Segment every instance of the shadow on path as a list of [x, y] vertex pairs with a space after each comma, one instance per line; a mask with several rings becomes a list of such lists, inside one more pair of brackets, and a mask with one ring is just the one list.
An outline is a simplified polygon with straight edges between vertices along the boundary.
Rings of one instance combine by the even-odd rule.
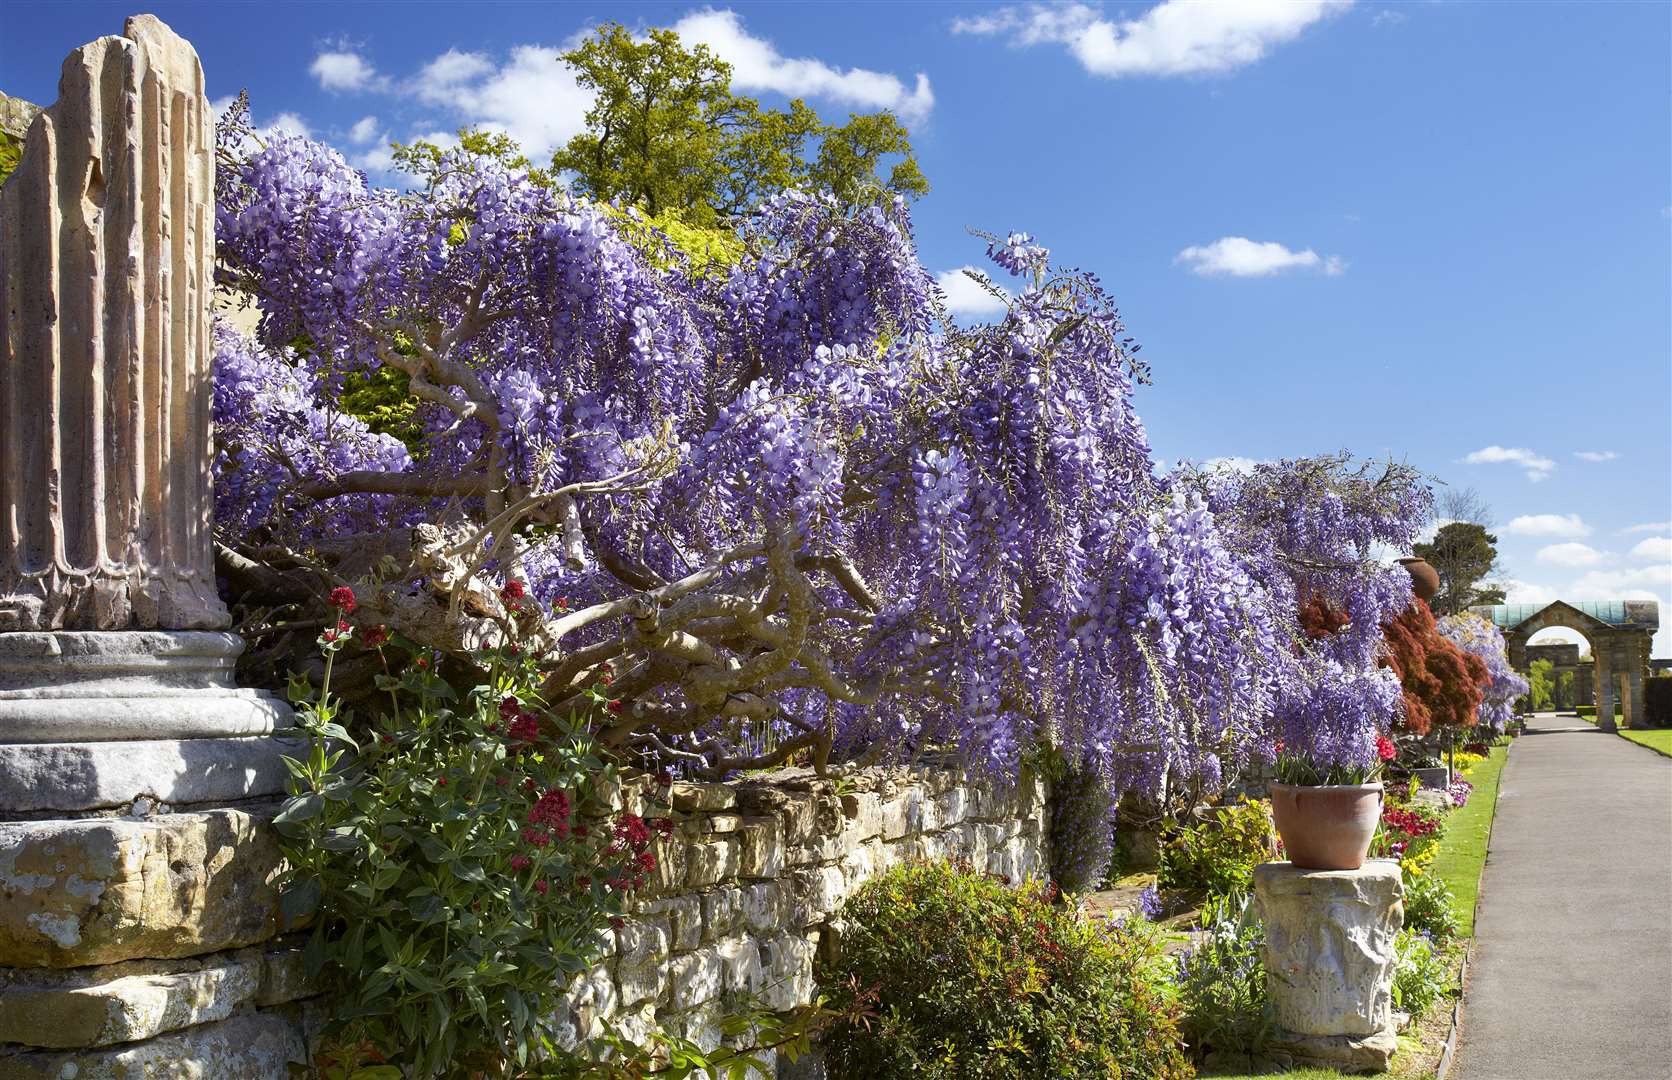
[[1476, 950], [1466, 997], [1457, 1080], [1669, 1080], [1672, 1076], [1672, 761], [1570, 716], [1540, 713], [1513, 747], [1502, 781], [1478, 910]]

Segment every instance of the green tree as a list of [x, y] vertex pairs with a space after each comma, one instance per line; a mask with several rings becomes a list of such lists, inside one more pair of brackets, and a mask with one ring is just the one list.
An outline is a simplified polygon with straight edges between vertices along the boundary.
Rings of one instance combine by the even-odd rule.
[[[907, 131], [890, 112], [851, 116], [844, 126], [828, 126], [799, 98], [782, 110], [763, 108], [757, 100], [730, 91], [731, 67], [704, 45], [686, 47], [675, 32], [659, 28], [640, 40], [619, 24], [606, 24], [561, 58], [575, 70], [578, 83], [595, 95], [584, 130], [553, 155], [552, 169], [573, 174], [576, 189], [602, 201], [616, 200], [638, 207], [655, 218], [671, 217], [702, 228], [747, 212], [770, 194], [795, 186], [819, 187], [854, 205], [899, 193], [916, 197], [929, 187], [913, 156]], [[878, 175], [892, 161], [886, 182]]]
[[1475, 604], [1496, 604], [1505, 601], [1501, 587], [1480, 584], [1484, 578], [1495, 571], [1497, 558], [1497, 538], [1482, 525], [1465, 521], [1452, 521], [1441, 527], [1431, 543], [1414, 545], [1414, 554], [1432, 564], [1440, 578], [1441, 589], [1430, 605], [1437, 615], [1456, 614]]
[[1554, 707], [1553, 663], [1546, 659], [1538, 659], [1529, 664], [1529, 703], [1532, 711], [1548, 711]]

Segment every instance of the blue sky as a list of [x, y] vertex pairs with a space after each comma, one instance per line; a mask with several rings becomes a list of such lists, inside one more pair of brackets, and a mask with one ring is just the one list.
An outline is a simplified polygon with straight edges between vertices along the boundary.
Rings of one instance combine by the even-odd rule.
[[[1063, 261], [1099, 272], [1156, 372], [1138, 402], [1160, 459], [1273, 458], [1341, 449], [1403, 458], [1452, 485], [1475, 487], [1493, 507], [1512, 599], [1656, 598], [1672, 623], [1672, 5], [1656, 3], [1169, 3], [1157, 5], [803, 4], [150, 4], [199, 48], [213, 99], [249, 88], [258, 122], [301, 125], [377, 172], [385, 143], [483, 122], [545, 151], [577, 129], [587, 104], [554, 55], [599, 20], [680, 27], [734, 62], [737, 86], [774, 104], [799, 94], [828, 118], [888, 106], [907, 117], [932, 192], [915, 209], [922, 258], [937, 273], [980, 262], [981, 248], [963, 229], [1029, 230]], [[54, 98], [58, 64], [70, 47], [118, 29], [130, 4], [30, 4], [11, 2], [0, 26], [0, 89], [44, 104]]]

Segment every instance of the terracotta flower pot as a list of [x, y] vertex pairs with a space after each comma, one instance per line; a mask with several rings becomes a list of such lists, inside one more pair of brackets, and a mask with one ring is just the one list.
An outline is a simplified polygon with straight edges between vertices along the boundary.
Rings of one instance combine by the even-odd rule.
[[1273, 783], [1270, 790], [1274, 822], [1289, 860], [1298, 868], [1324, 870], [1353, 870], [1364, 865], [1382, 810], [1384, 791], [1382, 783], [1355, 785], [1299, 786]]
[[1440, 589], [1440, 578], [1434, 567], [1424, 559], [1415, 557], [1407, 557], [1398, 560], [1411, 576], [1414, 595], [1426, 601], [1432, 600]]

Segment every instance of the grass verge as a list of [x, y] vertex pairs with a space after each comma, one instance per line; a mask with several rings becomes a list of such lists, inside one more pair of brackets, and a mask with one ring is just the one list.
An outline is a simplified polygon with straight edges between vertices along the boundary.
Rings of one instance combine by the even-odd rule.
[[1428, 872], [1442, 879], [1455, 896], [1461, 936], [1473, 937], [1475, 909], [1502, 772], [1507, 759], [1508, 746], [1494, 746], [1487, 759], [1476, 766], [1465, 776], [1475, 787], [1466, 805], [1452, 814]]

